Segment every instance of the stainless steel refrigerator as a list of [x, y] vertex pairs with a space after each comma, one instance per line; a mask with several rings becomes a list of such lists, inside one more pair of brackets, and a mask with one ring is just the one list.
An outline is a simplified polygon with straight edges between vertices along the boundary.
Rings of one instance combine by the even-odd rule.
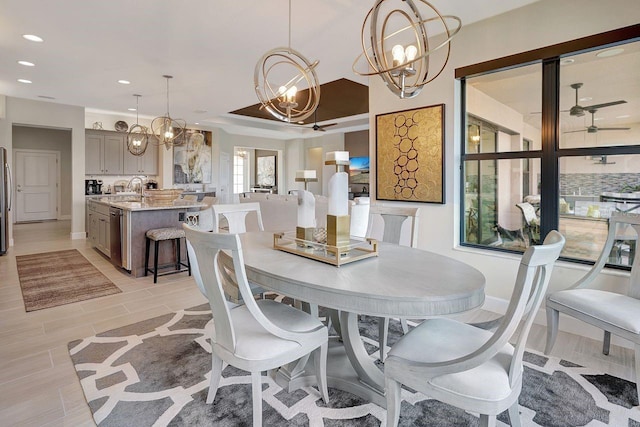
[[0, 166], [2, 170], [0, 173], [0, 255], [4, 255], [7, 251], [9, 246], [9, 238], [8, 234], [9, 230], [10, 213], [12, 201], [11, 199], [12, 185], [12, 180], [10, 167], [6, 148], [0, 147]]

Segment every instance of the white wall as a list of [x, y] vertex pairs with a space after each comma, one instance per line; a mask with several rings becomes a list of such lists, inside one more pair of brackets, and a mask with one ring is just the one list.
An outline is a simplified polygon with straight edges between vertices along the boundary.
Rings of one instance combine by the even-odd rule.
[[[459, 237], [459, 208], [460, 126], [459, 83], [454, 80], [454, 69], [460, 67], [530, 50], [630, 25], [640, 23], [640, 9], [636, 0], [615, 0], [604, 2], [597, 0], [542, 0], [517, 10], [464, 27], [453, 41], [450, 61], [443, 73], [434, 81], [426, 86], [420, 95], [413, 99], [401, 100], [390, 92], [379, 77], [372, 77], [369, 82], [370, 152], [376, 153], [375, 116], [379, 114], [445, 103], [445, 161], [446, 205], [422, 204], [418, 247], [459, 259], [472, 265], [482, 271], [487, 279], [486, 293], [490, 301], [506, 300], [510, 297], [519, 259], [517, 255], [507, 255], [458, 247]], [[586, 267], [565, 263], [557, 263], [550, 289], [564, 289], [584, 274]], [[619, 286], [628, 276], [608, 272], [597, 280], [611, 286]], [[375, 156], [371, 156], [371, 169], [375, 170]], [[375, 189], [375, 174], [371, 174], [371, 186]]]
[[[84, 193], [85, 155], [84, 107], [50, 103], [10, 97], [6, 97], [6, 115], [4, 119], [0, 118], [0, 145], [6, 147], [10, 153], [13, 147], [12, 125], [22, 125], [47, 127], [57, 129], [71, 129], [71, 157], [72, 161], [71, 184], [71, 213], [72, 217], [71, 228], [71, 239], [85, 239], [85, 197]], [[11, 244], [13, 244], [13, 228], [11, 225], [9, 235]]]

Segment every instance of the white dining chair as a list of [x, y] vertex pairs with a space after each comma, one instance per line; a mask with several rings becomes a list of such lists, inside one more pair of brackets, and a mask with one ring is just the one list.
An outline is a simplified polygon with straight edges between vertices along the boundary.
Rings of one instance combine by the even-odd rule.
[[[529, 247], [521, 259], [511, 300], [499, 328], [494, 332], [479, 329], [471, 325], [445, 318], [428, 319], [402, 337], [391, 349], [386, 359], [384, 368], [387, 402], [387, 427], [397, 427], [400, 414], [402, 384], [430, 397], [472, 413], [480, 413], [480, 426], [495, 426], [497, 415], [508, 409], [511, 426], [520, 426], [518, 399], [522, 388], [523, 374], [522, 359], [528, 335], [536, 313], [544, 297], [554, 265], [565, 243], [564, 237], [556, 231], [551, 231], [542, 245]], [[514, 345], [508, 343], [525, 318]]]
[[[264, 227], [261, 212], [260, 203], [256, 202], [251, 202], [247, 203], [223, 204], [215, 204], [210, 207], [213, 213], [213, 220], [212, 231], [215, 233], [226, 232], [234, 234], [243, 233], [254, 230], [259, 231], [264, 231]], [[236, 286], [227, 281], [225, 288], [228, 300], [239, 305], [244, 301]], [[251, 282], [249, 284], [253, 294], [264, 297], [265, 289], [255, 283]], [[248, 218], [254, 218], [255, 222], [248, 225]]]
[[[264, 231], [264, 227], [261, 212], [260, 202], [250, 202], [248, 203], [222, 204], [215, 204], [211, 206], [214, 214], [214, 226], [213, 231], [218, 233], [222, 227], [221, 218], [227, 222], [226, 226], [228, 233], [244, 233], [248, 231]], [[247, 227], [247, 216], [256, 218], [256, 223]]]
[[[240, 239], [237, 234], [224, 234], [204, 232], [183, 223], [187, 241], [191, 244], [199, 272], [213, 315], [213, 330], [210, 337], [212, 345], [212, 366], [209, 390], [206, 402], [210, 405], [214, 400], [218, 389], [224, 362], [251, 373], [253, 417], [253, 426], [262, 426], [262, 372], [272, 370], [312, 353], [319, 392], [325, 403], [329, 402], [326, 378], [326, 367], [328, 343], [328, 330], [317, 318], [292, 307], [272, 300], [254, 300], [247, 280]], [[234, 280], [246, 304], [230, 308], [227, 304], [222, 284], [229, 280]], [[223, 256], [231, 260], [232, 269], [228, 269], [220, 260]]]
[[[369, 212], [369, 218], [366, 237], [373, 238], [385, 242], [416, 248], [418, 240], [418, 216], [421, 208], [374, 205], [370, 205]], [[380, 361], [384, 361], [388, 337], [389, 318], [383, 318], [378, 319], [379, 325], [379, 355]], [[405, 334], [408, 332], [408, 325], [406, 319], [400, 319], [402, 329]]]
[[186, 201], [190, 201], [194, 202], [198, 200], [198, 196], [196, 195], [185, 195], [181, 198]]
[[640, 234], [640, 214], [613, 212], [609, 221], [609, 228], [606, 241], [599, 257], [589, 272], [568, 289], [554, 292], [548, 295], [546, 300], [547, 322], [547, 340], [544, 354], [549, 354], [552, 350], [557, 336], [559, 321], [559, 314], [562, 313], [604, 330], [603, 353], [608, 356], [610, 346], [611, 334], [624, 338], [634, 343], [635, 353], [635, 369], [637, 393], [640, 397], [640, 382], [638, 378], [640, 371], [640, 252], [636, 246], [629, 279], [629, 285], [627, 295], [597, 288], [593, 284], [594, 279], [599, 275], [607, 262], [621, 230], [632, 226], [636, 240]]

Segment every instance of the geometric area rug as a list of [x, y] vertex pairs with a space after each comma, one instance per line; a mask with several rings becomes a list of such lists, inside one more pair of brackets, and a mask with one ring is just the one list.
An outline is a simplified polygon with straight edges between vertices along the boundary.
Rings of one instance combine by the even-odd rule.
[[[208, 303], [134, 324], [69, 343], [68, 349], [96, 424], [100, 426], [250, 426], [252, 421], [251, 381], [250, 374], [227, 365], [223, 371], [220, 386], [213, 404], [206, 404], [211, 363], [211, 347], [205, 332], [206, 325], [212, 321]], [[561, 359], [527, 351], [524, 359], [525, 369], [522, 393], [519, 400], [522, 424], [526, 426], [619, 426], [640, 427], [640, 416], [635, 384]], [[316, 387], [304, 387], [290, 393], [282, 389], [268, 376], [262, 376], [263, 422], [265, 426], [385, 426], [386, 410], [344, 391], [329, 388], [329, 404], [324, 404]], [[430, 399], [418, 393], [403, 389], [400, 426], [478, 426], [477, 416]], [[377, 320], [365, 316], [360, 323], [360, 331], [371, 358], [377, 357]], [[401, 336], [400, 323], [392, 321], [389, 334], [389, 346]], [[505, 412], [498, 417], [498, 426], [510, 425]]]
[[26, 311], [28, 312], [114, 294], [122, 291], [115, 285], [76, 249], [16, 256], [17, 268]]

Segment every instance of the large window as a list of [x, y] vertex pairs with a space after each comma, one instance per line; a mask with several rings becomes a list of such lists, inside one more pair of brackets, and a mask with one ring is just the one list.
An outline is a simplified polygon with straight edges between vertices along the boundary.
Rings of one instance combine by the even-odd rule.
[[[640, 212], [640, 73], [640, 26], [635, 26], [456, 70], [456, 74], [462, 81], [464, 136], [462, 143], [461, 244], [507, 251], [524, 251], [529, 245], [539, 244], [550, 230], [559, 229], [567, 240], [562, 257], [585, 262], [595, 260], [603, 246], [608, 230], [608, 219], [613, 211]], [[620, 230], [609, 263], [629, 268], [639, 238], [631, 230]]]

